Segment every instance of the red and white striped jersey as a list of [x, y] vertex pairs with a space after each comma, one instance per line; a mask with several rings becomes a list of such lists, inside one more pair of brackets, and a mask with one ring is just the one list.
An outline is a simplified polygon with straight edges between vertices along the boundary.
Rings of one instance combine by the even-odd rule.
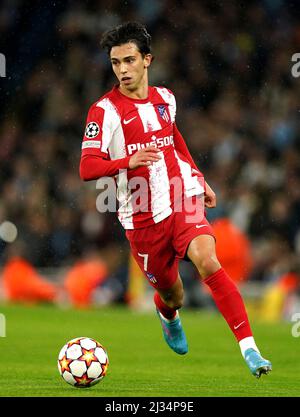
[[[171, 214], [174, 207], [174, 180], [176, 183], [175, 188], [180, 183], [186, 197], [204, 193], [203, 181], [199, 181], [200, 171], [196, 171], [187, 157], [176, 148], [176, 133], [177, 129], [175, 124], [176, 106], [175, 97], [171, 91], [162, 87], [149, 87], [148, 99], [133, 99], [123, 95], [116, 85], [112, 90], [102, 97], [89, 108], [86, 127], [82, 145], [82, 158], [86, 155], [97, 155], [106, 160], [121, 160], [129, 157], [142, 148], [153, 145], [159, 148], [161, 159], [149, 166], [140, 167], [135, 169], [122, 169], [116, 177], [117, 189], [117, 196], [119, 204], [118, 213], [119, 220], [125, 229], [132, 229], [144, 227], [160, 222]], [[139, 202], [136, 198], [138, 179], [142, 179], [147, 188], [147, 195], [139, 197]]]

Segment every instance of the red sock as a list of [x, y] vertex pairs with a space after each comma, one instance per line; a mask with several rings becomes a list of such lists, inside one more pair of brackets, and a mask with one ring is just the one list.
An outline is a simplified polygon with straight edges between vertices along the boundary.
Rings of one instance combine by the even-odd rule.
[[155, 292], [154, 297], [154, 301], [157, 308], [162, 315], [166, 318], [170, 320], [174, 318], [176, 314], [176, 310], [173, 309], [167, 306], [162, 300], [158, 292]]
[[223, 269], [223, 267], [213, 274], [207, 277], [204, 281], [209, 287], [212, 293], [212, 296], [219, 310], [222, 314], [236, 338], [239, 341], [246, 337], [252, 336], [252, 333], [243, 300], [235, 284]]

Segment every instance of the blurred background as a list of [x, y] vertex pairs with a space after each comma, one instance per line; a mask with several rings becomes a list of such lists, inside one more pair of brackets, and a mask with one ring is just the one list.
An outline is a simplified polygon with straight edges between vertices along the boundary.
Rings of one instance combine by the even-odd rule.
[[[126, 303], [137, 308], [153, 302], [147, 296], [143, 278], [130, 258], [128, 245], [115, 213], [100, 214], [96, 209], [97, 190], [95, 182], [83, 183], [78, 174], [82, 138], [89, 106], [114, 85], [115, 81], [106, 53], [100, 50], [99, 41], [104, 30], [128, 20], [138, 20], [145, 24], [152, 36], [152, 46], [155, 59], [150, 69], [150, 84], [170, 87], [177, 99], [177, 123], [198, 166], [217, 195], [218, 207], [208, 212], [208, 218], [213, 224], [218, 238], [217, 251], [222, 263], [241, 288], [250, 309], [261, 317], [270, 320], [289, 319], [293, 311], [300, 311], [299, 293], [300, 255], [300, 79], [291, 75], [292, 55], [300, 51], [300, 7], [297, 1], [267, 0], [242, 2], [153, 0], [67, 1], [45, 2], [41, 1], [3, 0], [0, 4], [0, 52], [6, 56], [6, 78], [0, 78], [0, 231], [1, 297], [9, 301], [30, 302], [47, 301], [79, 307], [112, 303]], [[186, 289], [185, 306], [213, 308], [210, 297], [200, 283], [196, 271], [189, 263], [181, 262], [180, 269]]]

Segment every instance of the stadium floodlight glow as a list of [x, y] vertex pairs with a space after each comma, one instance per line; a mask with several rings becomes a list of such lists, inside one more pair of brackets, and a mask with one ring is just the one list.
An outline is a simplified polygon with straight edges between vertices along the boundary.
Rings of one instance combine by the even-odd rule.
[[17, 228], [15, 224], [9, 221], [4, 221], [0, 226], [0, 239], [8, 243], [10, 243], [14, 242], [17, 237], [18, 233], [18, 232]]

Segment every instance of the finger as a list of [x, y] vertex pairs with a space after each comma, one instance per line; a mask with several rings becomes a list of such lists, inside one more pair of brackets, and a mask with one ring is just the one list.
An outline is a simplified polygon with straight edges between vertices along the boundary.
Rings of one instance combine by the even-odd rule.
[[206, 200], [205, 201], [205, 207], [210, 208], [211, 208], [215, 207], [214, 202], [212, 200], [208, 199]]
[[146, 162], [140, 162], [139, 161], [138, 166], [147, 166], [152, 165], [152, 162], [148, 161]]
[[147, 161], [142, 161], [138, 163], [140, 167], [141, 166], [147, 166], [151, 165], [155, 162], [156, 162], [158, 161], [154, 160], [149, 161], [151, 160], [145, 160]]
[[161, 157], [158, 153], [152, 152], [146, 152], [142, 154], [142, 155], [146, 157], [151, 156], [153, 156], [160, 159]]
[[146, 160], [159, 161], [161, 158], [160, 157], [152, 156], [148, 156], [144, 159]]
[[160, 158], [153, 156], [147, 156], [143, 158], [141, 158], [141, 161], [159, 161], [160, 159]]
[[145, 152], [153, 152], [157, 153], [161, 151], [156, 147], [154, 146], [150, 146], [144, 149]]
[[161, 159], [161, 156], [156, 153], [145, 153], [140, 156], [143, 158], [153, 157], [157, 159]]

